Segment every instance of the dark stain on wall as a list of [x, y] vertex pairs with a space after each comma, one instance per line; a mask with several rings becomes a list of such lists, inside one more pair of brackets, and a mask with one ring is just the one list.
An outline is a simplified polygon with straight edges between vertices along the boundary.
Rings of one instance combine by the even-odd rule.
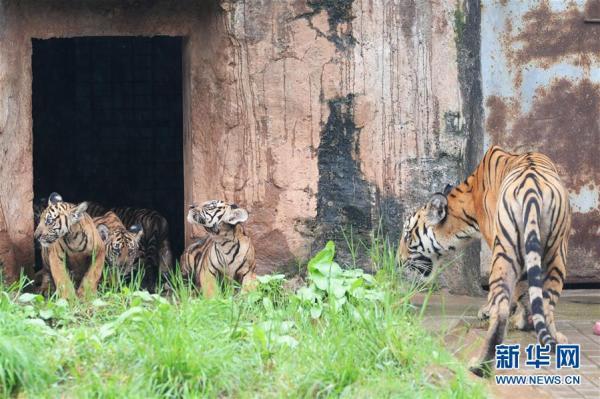
[[327, 38], [341, 50], [347, 50], [349, 46], [355, 45], [356, 41], [352, 34], [352, 30], [348, 27], [340, 30], [342, 24], [350, 24], [354, 18], [352, 11], [353, 0], [308, 0], [308, 5], [314, 10], [305, 16], [312, 16], [317, 14], [322, 11], [327, 12], [328, 18], [329, 30]]
[[[463, 175], [468, 176], [477, 166], [481, 159], [483, 151], [483, 102], [480, 53], [481, 37], [481, 12], [479, 0], [464, 0], [456, 6], [462, 10], [459, 14], [461, 23], [454, 29], [458, 29], [456, 41], [457, 47], [458, 76], [459, 80], [461, 95], [463, 99], [462, 115], [464, 119], [464, 125], [463, 129], [467, 135], [467, 141]], [[461, 269], [463, 281], [470, 283], [468, 293], [476, 295], [482, 293], [478, 278], [473, 278], [480, 275], [480, 242], [478, 241], [466, 249], [463, 257], [465, 266]]]
[[317, 238], [315, 244], [319, 246], [329, 239], [335, 240], [341, 250], [345, 245], [342, 229], [352, 228], [353, 232], [366, 238], [373, 229], [372, 216], [374, 201], [369, 183], [365, 181], [357, 161], [359, 150], [359, 131], [354, 124], [354, 95], [347, 96], [328, 101], [329, 117], [321, 135], [321, 139], [318, 151], [318, 162], [319, 176], [317, 200]]

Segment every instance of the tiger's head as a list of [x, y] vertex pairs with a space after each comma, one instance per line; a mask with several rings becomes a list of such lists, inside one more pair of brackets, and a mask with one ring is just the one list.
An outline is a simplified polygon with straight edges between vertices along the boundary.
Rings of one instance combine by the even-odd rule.
[[461, 231], [460, 220], [449, 213], [448, 199], [447, 195], [452, 190], [453, 186], [447, 186], [443, 193], [436, 193], [431, 196], [427, 203], [411, 215], [405, 223], [399, 245], [397, 257], [400, 262], [406, 266], [409, 272], [417, 272], [424, 276], [429, 276], [436, 266], [448, 252], [452, 252], [468, 242], [457, 232]]
[[133, 269], [140, 254], [140, 240], [143, 234], [143, 230], [141, 226], [137, 224], [132, 225], [129, 229], [121, 228], [111, 229], [105, 224], [99, 224], [97, 227], [100, 236], [104, 243], [106, 251], [106, 259], [109, 264], [117, 268], [125, 274], [129, 274]]
[[245, 222], [248, 218], [248, 212], [244, 209], [239, 207], [235, 204], [227, 203], [220, 200], [211, 200], [199, 205], [191, 204], [188, 214], [187, 219], [190, 223], [202, 225], [209, 233], [217, 235], [222, 231], [229, 230], [237, 224]]
[[47, 247], [64, 236], [70, 231], [72, 227], [80, 222], [87, 209], [87, 203], [83, 202], [78, 205], [75, 205], [64, 202], [61, 196], [56, 193], [52, 193], [48, 200], [48, 205], [45, 210], [41, 213], [39, 222], [34, 234], [35, 237], [43, 247]]

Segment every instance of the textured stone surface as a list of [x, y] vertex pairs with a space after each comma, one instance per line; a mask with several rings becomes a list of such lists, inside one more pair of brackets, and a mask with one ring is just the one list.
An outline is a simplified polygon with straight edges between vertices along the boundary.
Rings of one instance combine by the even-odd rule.
[[[0, 198], [5, 205], [7, 224], [19, 264], [32, 263], [32, 201], [30, 37], [44, 38], [89, 35], [184, 35], [184, 154], [186, 203], [219, 197], [245, 205], [252, 215], [247, 226], [256, 243], [258, 266], [261, 272], [293, 266], [297, 259], [305, 259], [329, 237], [343, 243], [341, 229], [350, 227], [365, 240], [379, 224], [395, 242], [405, 214], [423, 201], [429, 194], [465, 177], [467, 166], [464, 161], [470, 132], [465, 131], [453, 21], [456, 1], [397, 0], [289, 1], [154, 1], [150, 2], [126, 1], [49, 2], [0, 0], [0, 155]], [[466, 291], [463, 272], [445, 280], [457, 291]], [[201, 233], [187, 228], [188, 240]]]

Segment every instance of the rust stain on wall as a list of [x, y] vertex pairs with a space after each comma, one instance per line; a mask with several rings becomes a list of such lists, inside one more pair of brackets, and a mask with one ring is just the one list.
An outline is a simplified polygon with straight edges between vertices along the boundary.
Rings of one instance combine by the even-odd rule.
[[554, 62], [567, 55], [579, 56], [579, 62], [583, 64], [589, 63], [589, 57], [597, 57], [600, 52], [600, 24], [590, 24], [585, 22], [585, 15], [593, 13], [594, 2], [588, 2], [585, 10], [581, 11], [574, 5], [570, 5], [566, 11], [560, 12], [552, 12], [547, 1], [543, 1], [539, 7], [526, 13], [523, 18], [524, 26], [523, 30], [513, 37], [513, 42], [521, 42], [523, 47], [513, 52], [514, 61], [520, 64], [524, 64], [533, 61], [547, 61]]
[[600, 85], [592, 83], [589, 79], [581, 80], [578, 84], [566, 79], [559, 79], [547, 89], [543, 88], [538, 90], [531, 112], [517, 119], [513, 128], [513, 139], [516, 133], [523, 138], [526, 144], [541, 143], [544, 152], [548, 155], [564, 169], [565, 174], [564, 178], [568, 187], [574, 190], [589, 182], [598, 171], [597, 150], [600, 144]]
[[506, 131], [508, 120], [507, 122], [509, 108], [505, 101], [500, 97], [495, 95], [490, 95], [487, 99], [485, 104], [489, 111], [486, 121], [486, 130], [495, 137], [501, 137]]
[[575, 82], [565, 79], [558, 79], [548, 88], [538, 89], [530, 112], [524, 115], [519, 114], [518, 107], [511, 104], [512, 99], [503, 99], [497, 96], [489, 96], [486, 101], [488, 116], [486, 120], [486, 128], [493, 142], [516, 151], [526, 150], [534, 146], [548, 155], [562, 168], [563, 178], [570, 189], [575, 189], [589, 182], [598, 171], [598, 160], [596, 151], [600, 143], [600, 86], [587, 79]]
[[598, 268], [596, 265], [600, 255], [600, 210], [596, 209], [587, 213], [574, 212], [573, 217], [573, 226], [576, 226], [570, 239], [571, 244], [569, 249], [571, 262], [569, 266], [573, 266], [576, 260], [578, 269], [582, 269], [582, 276], [578, 276], [578, 278], [585, 281], [582, 277], [597, 278]]

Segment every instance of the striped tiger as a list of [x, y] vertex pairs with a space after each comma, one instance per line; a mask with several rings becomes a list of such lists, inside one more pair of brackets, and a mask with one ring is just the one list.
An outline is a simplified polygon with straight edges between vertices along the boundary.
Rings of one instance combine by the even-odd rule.
[[514, 324], [525, 327], [528, 312], [523, 309], [523, 300], [528, 293], [533, 323], [540, 343], [554, 348], [557, 343], [566, 343], [566, 337], [557, 331], [554, 318], [554, 310], [562, 290], [566, 274], [566, 259], [571, 220], [571, 211], [567, 192], [552, 161], [545, 155], [539, 153], [511, 154], [496, 146], [488, 150], [475, 172], [462, 183], [444, 193], [433, 194], [426, 205], [419, 209], [406, 221], [398, 250], [398, 260], [424, 273], [430, 272], [449, 253], [454, 253], [474, 238], [482, 236], [493, 251], [489, 281], [489, 293], [486, 308], [489, 313], [490, 323], [482, 354], [470, 370], [479, 376], [489, 375], [496, 346], [502, 343], [513, 303], [518, 308], [515, 316], [522, 319]]
[[111, 210], [102, 216], [96, 217], [93, 219], [96, 226], [105, 245], [105, 258], [110, 265], [118, 269], [122, 274], [127, 275], [131, 273], [137, 263], [140, 254], [139, 245], [140, 240], [143, 234], [142, 226], [134, 224], [127, 230], [117, 215]]
[[253, 287], [255, 279], [255, 251], [250, 239], [245, 233], [241, 224], [248, 219], [248, 212], [234, 204], [230, 204], [219, 200], [206, 201], [201, 206], [191, 205], [187, 217], [189, 223], [203, 226], [209, 236], [192, 244], [184, 251], [180, 262], [183, 275], [192, 278], [195, 284], [202, 289], [206, 297], [213, 297], [216, 293], [218, 281], [224, 278], [240, 283], [245, 291]]
[[[49, 198], [48, 205], [41, 214], [34, 235], [41, 245], [41, 253], [46, 277], [50, 274], [60, 297], [66, 298], [75, 296], [75, 287], [78, 296], [95, 292], [104, 266], [105, 252], [103, 243], [99, 233], [94, 224], [92, 218], [85, 212], [88, 206], [86, 202], [76, 205], [66, 203], [58, 193], [52, 193]], [[48, 278], [44, 280], [48, 283]]]
[[134, 225], [139, 225], [144, 232], [140, 242], [140, 259], [146, 269], [152, 271], [153, 275], [149, 277], [153, 280], [157, 277], [159, 273], [163, 275], [169, 271], [173, 263], [173, 259], [169, 237], [169, 228], [167, 220], [161, 214], [154, 210], [128, 207], [122, 207], [111, 209], [121, 220], [126, 227], [130, 228]]
[[[87, 213], [94, 218], [103, 216], [106, 212], [111, 211], [115, 213], [127, 229], [131, 229], [135, 225], [140, 226], [144, 234], [140, 237], [138, 258], [144, 266], [145, 269], [151, 271], [144, 276], [146, 287], [154, 284], [159, 274], [165, 275], [170, 269], [173, 263], [173, 259], [169, 237], [169, 233], [168, 222], [161, 214], [154, 210], [148, 209], [128, 207], [108, 208], [96, 202], [88, 201]], [[40, 201], [34, 201], [34, 219], [40, 219], [36, 215], [40, 215], [46, 205]]]

